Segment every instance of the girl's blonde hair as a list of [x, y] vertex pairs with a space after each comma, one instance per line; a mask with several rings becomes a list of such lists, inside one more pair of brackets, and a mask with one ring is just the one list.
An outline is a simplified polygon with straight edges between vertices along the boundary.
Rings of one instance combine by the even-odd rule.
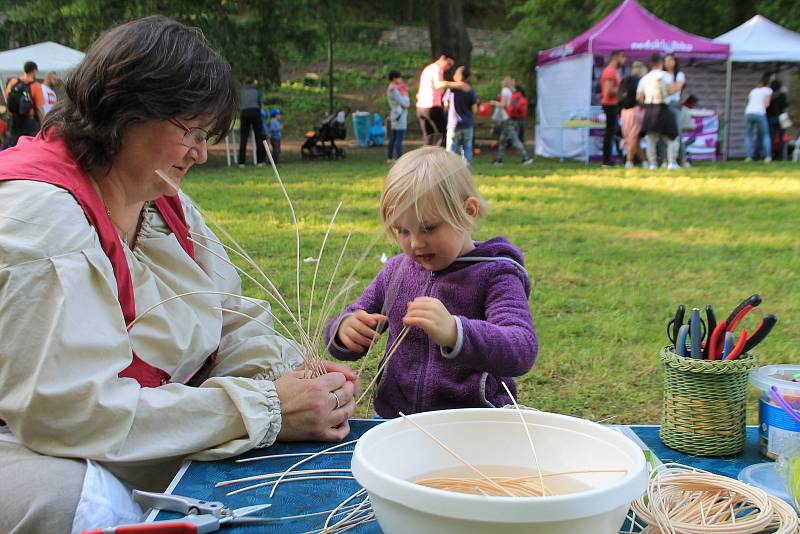
[[[459, 155], [441, 148], [428, 146], [405, 153], [392, 167], [385, 180], [380, 203], [381, 217], [386, 231], [392, 239], [396, 237], [392, 229], [395, 219], [408, 209], [414, 207], [418, 220], [431, 219], [446, 223], [461, 231], [469, 232], [475, 229], [478, 220], [487, 214], [490, 206], [480, 195], [473, 181], [471, 173]], [[478, 211], [475, 217], [469, 216], [464, 205], [469, 196], [477, 199]]]

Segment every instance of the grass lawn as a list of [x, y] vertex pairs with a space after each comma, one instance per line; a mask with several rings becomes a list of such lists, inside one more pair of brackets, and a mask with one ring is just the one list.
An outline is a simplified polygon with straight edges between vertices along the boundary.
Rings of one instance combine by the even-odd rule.
[[[693, 169], [674, 172], [614, 169], [540, 160], [526, 168], [509, 159], [504, 167], [491, 167], [489, 155], [477, 159], [473, 170], [481, 191], [494, 208], [473, 237], [480, 240], [502, 233], [524, 250], [527, 267], [535, 285], [530, 303], [540, 341], [539, 357], [532, 371], [520, 380], [520, 402], [537, 408], [598, 420], [609, 418], [622, 423], [659, 423], [662, 376], [657, 351], [667, 343], [665, 325], [679, 303], [701, 308], [713, 304], [721, 321], [747, 295], [759, 291], [765, 302], [750, 314], [744, 326], [751, 330], [765, 313], [775, 312], [780, 320], [774, 331], [756, 350], [761, 363], [800, 363], [800, 177], [800, 165], [751, 163], [698, 164]], [[281, 170], [299, 219], [301, 236], [301, 298], [305, 316], [315, 264], [302, 259], [319, 256], [319, 247], [337, 202], [343, 203], [321, 264], [312, 323], [316, 323], [329, 273], [348, 233], [353, 232], [335, 288], [343, 287], [344, 278], [374, 238], [379, 238], [356, 271], [358, 285], [345, 297], [348, 304], [379, 270], [381, 254], [393, 255], [399, 250], [380, 235], [378, 200], [386, 167], [383, 150], [352, 150], [345, 161], [309, 163], [289, 160]], [[295, 303], [295, 241], [290, 211], [270, 169], [228, 169], [217, 155], [207, 165], [193, 169], [183, 189], [216, 218], [252, 254], [290, 302]], [[245, 282], [245, 294], [265, 296], [253, 283]], [[753, 397], [747, 419], [752, 423], [758, 418]], [[379, 355], [376, 351], [364, 375], [369, 376]]]

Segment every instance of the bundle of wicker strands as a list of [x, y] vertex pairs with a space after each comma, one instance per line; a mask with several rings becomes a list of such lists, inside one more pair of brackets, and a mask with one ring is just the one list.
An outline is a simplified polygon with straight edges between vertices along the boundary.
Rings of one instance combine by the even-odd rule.
[[654, 533], [712, 534], [716, 533], [735, 534], [749, 534], [765, 532], [776, 534], [797, 534], [800, 523], [797, 515], [790, 505], [779, 499], [766, 494], [763, 490], [736, 480], [679, 464], [665, 464], [655, 469], [646, 493], [632, 504], [632, 510], [636, 517], [648, 525], [643, 532]]

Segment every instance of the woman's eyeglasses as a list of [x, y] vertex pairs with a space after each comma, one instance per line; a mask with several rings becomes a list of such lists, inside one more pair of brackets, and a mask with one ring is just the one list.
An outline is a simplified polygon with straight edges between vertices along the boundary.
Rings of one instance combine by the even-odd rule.
[[207, 142], [209, 135], [207, 131], [198, 127], [189, 128], [176, 118], [171, 118], [167, 120], [172, 124], [184, 130], [185, 134], [181, 142], [182, 145], [191, 148], [195, 148], [199, 149], [203, 143]]

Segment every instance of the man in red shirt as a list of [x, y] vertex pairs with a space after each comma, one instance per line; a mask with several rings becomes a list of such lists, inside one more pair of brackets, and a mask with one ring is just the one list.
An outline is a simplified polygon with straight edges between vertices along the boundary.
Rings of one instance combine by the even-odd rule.
[[615, 137], [618, 125], [620, 76], [618, 70], [624, 66], [625, 59], [624, 52], [617, 50], [611, 53], [610, 61], [601, 74], [601, 104], [606, 117], [606, 126], [603, 141], [603, 166], [612, 166], [611, 155], [612, 143]]
[[26, 95], [30, 102], [30, 109], [22, 115], [15, 114], [13, 109], [9, 109], [11, 116], [11, 126], [7, 146], [14, 147], [21, 136], [34, 136], [38, 133], [44, 114], [44, 99], [41, 84], [35, 80], [38, 73], [38, 66], [34, 61], [29, 61], [24, 64], [24, 74], [18, 78], [12, 78], [7, 85], [5, 93], [7, 103], [13, 88], [17, 83], [29, 84], [29, 90]]

